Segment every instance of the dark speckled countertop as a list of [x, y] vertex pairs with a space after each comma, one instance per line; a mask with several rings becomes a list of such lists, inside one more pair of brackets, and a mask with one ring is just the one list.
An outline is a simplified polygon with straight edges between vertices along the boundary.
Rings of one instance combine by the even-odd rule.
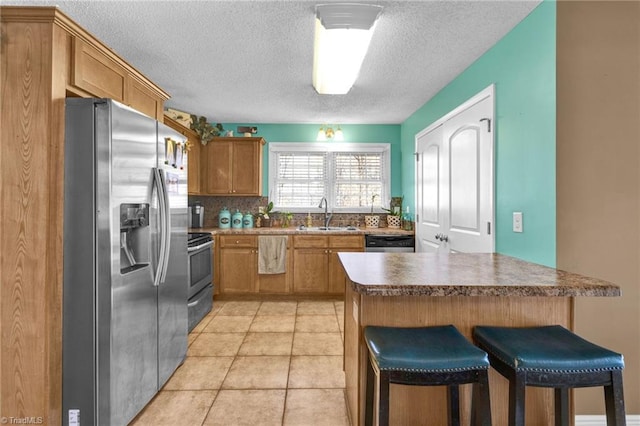
[[340, 229], [336, 230], [300, 229], [297, 227], [290, 227], [286, 228], [278, 227], [270, 227], [266, 228], [230, 228], [226, 229], [216, 228], [195, 228], [189, 229], [189, 232], [209, 232], [215, 235], [240, 234], [249, 235], [255, 234], [256, 235], [291, 234], [295, 235], [297, 234], [306, 235], [310, 234], [315, 235], [363, 235], [367, 234], [386, 235], [392, 234], [399, 235], [413, 235], [415, 231], [405, 231], [400, 229], [388, 228], [357, 228], [353, 230]]
[[338, 255], [352, 284], [353, 290], [361, 294], [375, 296], [398, 296], [415, 295], [438, 296], [541, 296], [563, 297], [584, 296], [620, 296], [620, 287], [609, 282], [543, 266], [500, 254], [463, 253], [443, 254], [415, 253], [339, 253]]

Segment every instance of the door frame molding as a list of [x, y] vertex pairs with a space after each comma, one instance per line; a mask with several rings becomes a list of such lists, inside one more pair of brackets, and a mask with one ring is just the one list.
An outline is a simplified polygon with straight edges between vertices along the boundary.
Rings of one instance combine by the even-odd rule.
[[[442, 125], [452, 118], [476, 104], [485, 99], [491, 97], [493, 106], [491, 127], [492, 131], [490, 133], [492, 153], [491, 158], [491, 176], [492, 184], [490, 187], [490, 197], [492, 201], [491, 216], [491, 225], [492, 249], [495, 253], [496, 239], [496, 232], [497, 228], [495, 220], [496, 213], [495, 208], [496, 204], [495, 195], [495, 124], [496, 118], [495, 103], [495, 82], [476, 94], [441, 117], [419, 132], [414, 135], [414, 155], [418, 155], [418, 141], [421, 137]], [[417, 205], [419, 192], [418, 179], [418, 169], [416, 166], [414, 175], [415, 185], [414, 199], [416, 204], [416, 215], [417, 213]], [[416, 239], [418, 236], [417, 215], [416, 218], [416, 224], [414, 228], [416, 231]]]
[[[419, 137], [422, 136], [465, 110], [488, 97], [493, 97], [494, 101], [494, 121], [495, 119], [495, 84], [493, 83], [469, 99], [441, 117], [419, 132], [414, 137], [414, 147], [417, 152], [417, 145]], [[495, 127], [492, 123], [492, 128], [495, 129]], [[492, 132], [492, 137], [493, 135], [495, 132]]]

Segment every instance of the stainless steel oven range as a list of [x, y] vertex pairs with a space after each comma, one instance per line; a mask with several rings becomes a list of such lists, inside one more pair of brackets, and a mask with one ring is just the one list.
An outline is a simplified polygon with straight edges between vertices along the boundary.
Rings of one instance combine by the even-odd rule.
[[214, 243], [211, 233], [199, 232], [188, 234], [188, 270], [187, 274], [188, 290], [188, 328], [189, 332], [198, 324], [207, 313], [211, 311], [213, 303], [213, 265], [212, 258]]

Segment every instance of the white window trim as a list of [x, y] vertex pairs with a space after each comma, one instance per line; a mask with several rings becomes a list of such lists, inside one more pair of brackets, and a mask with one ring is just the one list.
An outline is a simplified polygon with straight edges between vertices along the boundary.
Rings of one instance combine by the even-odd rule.
[[[277, 173], [276, 169], [277, 165], [276, 156], [276, 152], [287, 152], [293, 150], [299, 150], [309, 152], [324, 152], [328, 154], [335, 152], [350, 152], [354, 151], [366, 153], [384, 153], [383, 158], [382, 171], [384, 175], [382, 192], [378, 201], [382, 206], [386, 206], [391, 197], [390, 187], [391, 183], [390, 169], [391, 159], [391, 147], [390, 143], [361, 143], [347, 142], [349, 143], [323, 142], [302, 143], [294, 142], [290, 143], [286, 142], [269, 142], [269, 199], [272, 200], [273, 190], [275, 184]], [[372, 209], [369, 207], [336, 208], [332, 190], [330, 193], [325, 195], [328, 202], [328, 208], [330, 212], [339, 213], [369, 213]], [[285, 210], [294, 213], [318, 213], [323, 212], [325, 210], [317, 207], [309, 208], [286, 208], [274, 205], [274, 210], [279, 211]], [[333, 165], [331, 160], [328, 165], [328, 176], [333, 176]], [[374, 213], [380, 214], [385, 212], [379, 207], [374, 209]]]

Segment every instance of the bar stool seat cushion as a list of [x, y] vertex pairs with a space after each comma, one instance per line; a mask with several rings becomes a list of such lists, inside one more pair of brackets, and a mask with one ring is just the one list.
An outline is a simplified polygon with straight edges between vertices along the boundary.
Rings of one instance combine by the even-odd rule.
[[380, 370], [406, 371], [417, 372], [441, 372], [486, 369], [490, 366], [487, 354], [472, 344], [452, 325], [442, 326], [411, 328], [385, 327], [379, 326], [366, 326], [364, 333], [364, 338], [374, 359]]
[[511, 367], [516, 370], [574, 373], [614, 370], [624, 368], [623, 356], [619, 354], [585, 340], [563, 327], [556, 325], [534, 327], [518, 328], [483, 326], [475, 326], [474, 331], [474, 338], [477, 344]]

